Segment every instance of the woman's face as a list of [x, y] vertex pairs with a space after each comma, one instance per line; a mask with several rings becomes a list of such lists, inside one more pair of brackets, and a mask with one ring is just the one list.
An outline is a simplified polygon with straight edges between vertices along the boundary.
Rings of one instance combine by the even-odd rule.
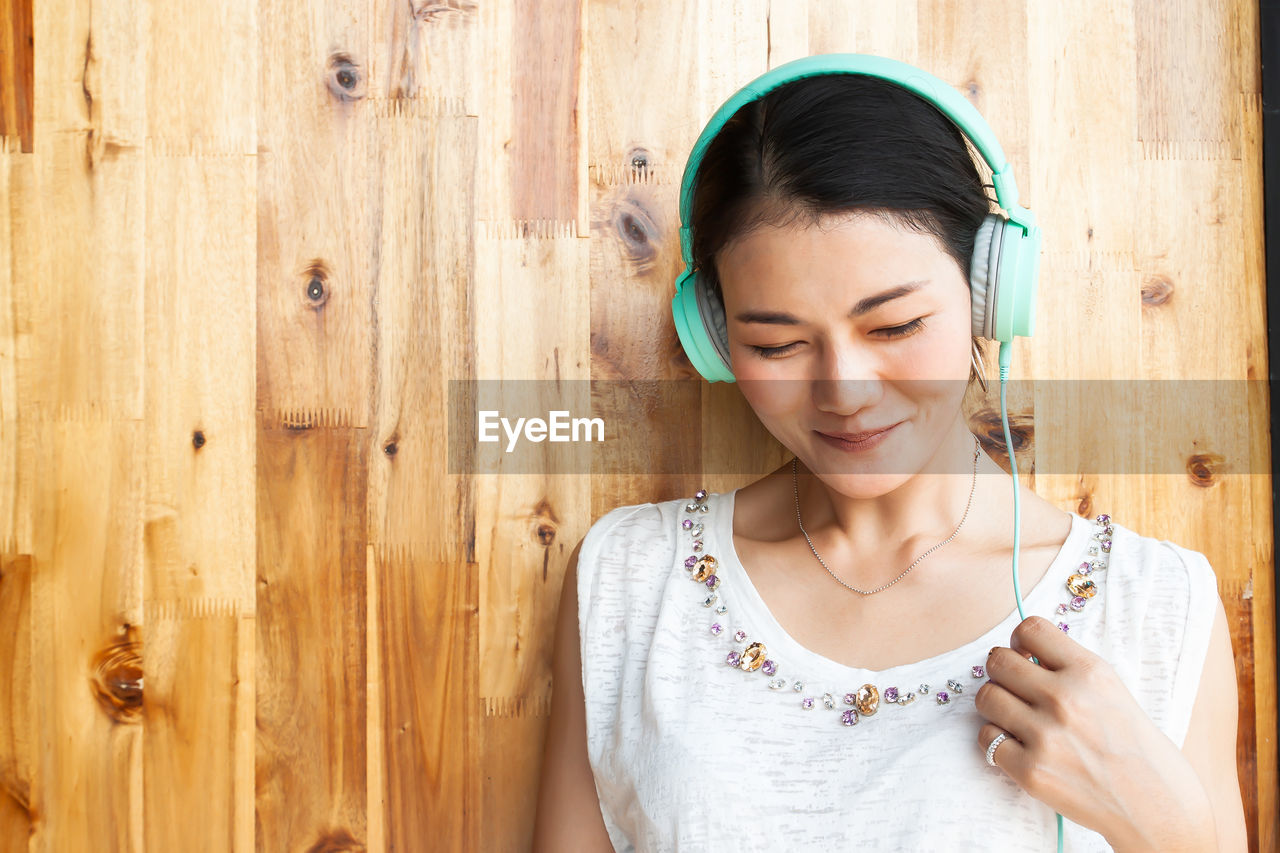
[[[956, 426], [969, 375], [972, 332], [970, 292], [963, 274], [935, 238], [867, 214], [826, 217], [818, 226], [760, 227], [716, 255], [726, 312], [732, 371], [744, 396], [766, 428], [827, 483], [848, 496], [874, 497], [892, 490], [929, 465], [943, 440]], [[822, 434], [858, 434], [893, 427], [871, 446], [850, 449]]]

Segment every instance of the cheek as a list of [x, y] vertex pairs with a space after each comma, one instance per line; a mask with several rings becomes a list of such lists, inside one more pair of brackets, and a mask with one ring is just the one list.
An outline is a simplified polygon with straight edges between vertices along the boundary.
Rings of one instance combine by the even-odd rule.
[[740, 370], [735, 370], [735, 378], [744, 399], [763, 421], [771, 414], [778, 414], [790, 412], [808, 403], [808, 383], [802, 380], [778, 378], [766, 378], [766, 374], [753, 366], [747, 366]]

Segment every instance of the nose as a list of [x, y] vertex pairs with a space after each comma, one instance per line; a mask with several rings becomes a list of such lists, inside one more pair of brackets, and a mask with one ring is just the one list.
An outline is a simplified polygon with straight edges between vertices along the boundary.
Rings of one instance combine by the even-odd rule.
[[855, 343], [843, 342], [829, 342], [817, 362], [816, 373], [811, 379], [811, 392], [814, 404], [819, 410], [846, 417], [863, 408], [874, 405], [883, 397], [884, 390], [879, 361], [873, 353]]

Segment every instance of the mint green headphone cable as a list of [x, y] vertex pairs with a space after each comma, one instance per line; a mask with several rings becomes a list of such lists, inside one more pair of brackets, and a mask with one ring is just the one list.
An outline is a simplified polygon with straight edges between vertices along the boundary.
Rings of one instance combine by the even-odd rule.
[[[1001, 341], [999, 349], [998, 358], [999, 370], [1001, 415], [1005, 445], [1009, 456], [1013, 483], [1014, 509], [1013, 534], [1013, 582], [1017, 607], [1021, 620], [1026, 620], [1023, 608], [1017, 572], [1020, 537], [1020, 501], [1016, 461], [1011, 438], [1007, 413], [1007, 382], [1011, 359], [1011, 342]], [[1055, 812], [1057, 816], [1058, 842], [1058, 853], [1063, 853], [1063, 816]], [[1038, 665], [1040, 661], [1032, 655], [1032, 660]]]

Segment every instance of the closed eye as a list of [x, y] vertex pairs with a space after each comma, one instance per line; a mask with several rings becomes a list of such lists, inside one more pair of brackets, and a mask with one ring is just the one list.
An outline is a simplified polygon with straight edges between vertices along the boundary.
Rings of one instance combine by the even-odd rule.
[[887, 338], [895, 338], [915, 333], [924, 326], [924, 318], [921, 317], [903, 325], [881, 329], [876, 332], [885, 333]]
[[[914, 334], [924, 327], [924, 318], [922, 317], [902, 325], [875, 330], [876, 334], [881, 334], [887, 339], [893, 339]], [[751, 345], [751, 349], [764, 358], [775, 358], [780, 357], [792, 351], [802, 343], [795, 342], [779, 347], [766, 347]]]

